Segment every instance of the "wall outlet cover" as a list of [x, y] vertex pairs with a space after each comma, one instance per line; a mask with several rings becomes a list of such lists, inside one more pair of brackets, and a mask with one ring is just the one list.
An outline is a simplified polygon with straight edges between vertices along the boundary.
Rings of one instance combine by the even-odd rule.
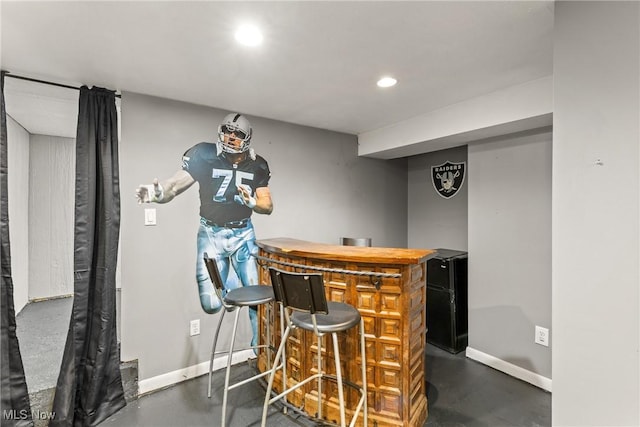
[[549, 346], [549, 330], [546, 328], [539, 326], [535, 325], [535, 343], [545, 346]]

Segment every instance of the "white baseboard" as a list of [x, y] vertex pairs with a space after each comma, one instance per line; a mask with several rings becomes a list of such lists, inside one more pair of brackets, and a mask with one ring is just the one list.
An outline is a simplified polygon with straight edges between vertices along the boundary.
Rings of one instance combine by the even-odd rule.
[[[466, 357], [481, 363], [550, 392], [552, 391], [552, 380], [550, 379], [470, 347], [466, 348]], [[209, 361], [201, 363], [146, 379], [138, 382], [139, 395], [146, 394], [208, 373]], [[247, 350], [233, 354], [232, 364], [241, 363], [254, 356], [253, 350]], [[227, 357], [219, 357], [214, 360], [213, 371], [226, 368]]]
[[[191, 379], [208, 373], [209, 365], [209, 361], [201, 363], [146, 379], [139, 381], [138, 388], [138, 394], [141, 395], [165, 388], [183, 381]], [[239, 351], [232, 356], [232, 364], [241, 363], [252, 357], [255, 357], [253, 350], [249, 350]], [[213, 366], [213, 371], [226, 368], [227, 362], [227, 356], [215, 358]]]
[[474, 360], [519, 379], [550, 392], [552, 391], [552, 380], [548, 378], [535, 373], [495, 357], [467, 346], [466, 351], [466, 357]]

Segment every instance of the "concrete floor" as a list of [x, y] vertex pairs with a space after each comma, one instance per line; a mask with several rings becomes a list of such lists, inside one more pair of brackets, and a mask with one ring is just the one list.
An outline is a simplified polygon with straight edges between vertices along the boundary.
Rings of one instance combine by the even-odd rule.
[[[454, 355], [428, 344], [426, 354], [427, 394], [430, 414], [424, 426], [443, 427], [526, 427], [551, 426], [551, 394], [465, 357], [463, 352]], [[214, 373], [214, 390], [211, 400], [206, 397], [207, 375], [144, 396], [134, 401], [102, 423], [106, 426], [131, 427], [220, 426], [224, 370]], [[72, 299], [66, 298], [38, 303], [30, 303], [16, 316], [18, 335], [30, 394], [44, 388], [55, 386], [69, 323]], [[230, 405], [227, 411], [228, 426], [256, 426], [260, 424], [264, 391], [263, 385], [253, 382], [232, 391], [229, 398]], [[315, 424], [300, 416], [285, 416], [271, 408], [268, 426], [311, 426]], [[252, 375], [253, 367], [243, 363], [234, 369], [232, 377], [242, 378]]]
[[[430, 414], [424, 426], [443, 427], [505, 427], [526, 426], [535, 427], [551, 425], [551, 394], [465, 357], [464, 352], [454, 355], [427, 344], [427, 394]], [[221, 414], [223, 371], [217, 371], [214, 375], [214, 390], [211, 400], [206, 397], [207, 377], [203, 376], [142, 397], [127, 406], [104, 422], [104, 426], [168, 426], [219, 426]], [[232, 391], [229, 398], [230, 406], [227, 411], [227, 425], [242, 427], [260, 425], [264, 390], [260, 384], [254, 382]], [[269, 426], [311, 426], [315, 424], [300, 416], [285, 416], [270, 408], [268, 422]], [[251, 366], [244, 364], [233, 370], [232, 378], [244, 378], [250, 376], [253, 371]]]

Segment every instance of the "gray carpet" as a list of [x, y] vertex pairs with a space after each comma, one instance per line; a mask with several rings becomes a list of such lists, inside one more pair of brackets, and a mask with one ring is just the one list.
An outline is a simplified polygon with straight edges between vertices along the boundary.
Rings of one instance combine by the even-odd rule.
[[16, 316], [17, 332], [29, 393], [33, 393], [50, 388], [56, 385], [69, 325], [73, 301], [72, 297], [67, 297], [37, 302], [29, 302]]

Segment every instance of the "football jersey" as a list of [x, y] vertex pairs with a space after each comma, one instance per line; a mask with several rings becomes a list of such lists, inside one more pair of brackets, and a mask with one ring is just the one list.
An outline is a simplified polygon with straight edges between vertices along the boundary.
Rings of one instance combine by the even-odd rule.
[[254, 160], [247, 154], [246, 159], [235, 165], [227, 159], [224, 154], [217, 155], [217, 144], [202, 142], [187, 150], [183, 156], [182, 169], [189, 173], [199, 184], [200, 206], [200, 216], [217, 224], [249, 218], [254, 210], [238, 202], [236, 196], [240, 197], [237, 188], [239, 184], [245, 184], [251, 188], [251, 195], [255, 197], [255, 189], [263, 187], [267, 187], [270, 177], [269, 167], [265, 159], [260, 156], [256, 155]]

